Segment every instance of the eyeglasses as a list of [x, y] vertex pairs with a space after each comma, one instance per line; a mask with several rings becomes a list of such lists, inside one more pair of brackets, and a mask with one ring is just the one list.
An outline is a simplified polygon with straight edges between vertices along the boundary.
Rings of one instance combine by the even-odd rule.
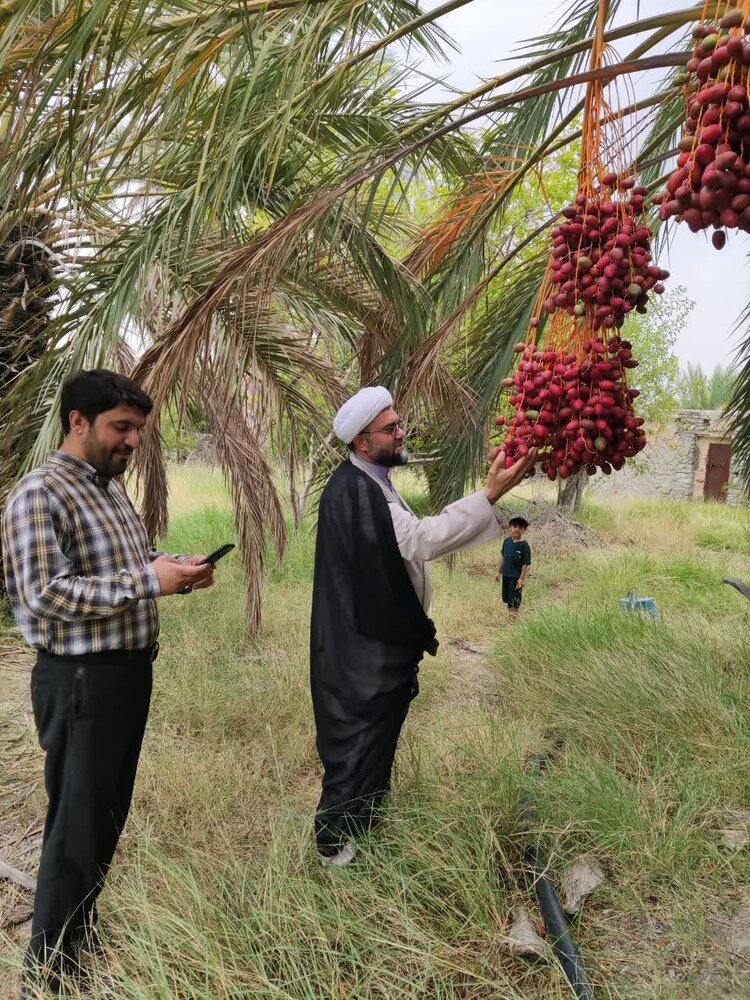
[[360, 432], [363, 434], [381, 433], [391, 437], [394, 437], [398, 431], [403, 430], [404, 426], [402, 422], [400, 421], [394, 423], [388, 424], [382, 428], [372, 431], [364, 431]]

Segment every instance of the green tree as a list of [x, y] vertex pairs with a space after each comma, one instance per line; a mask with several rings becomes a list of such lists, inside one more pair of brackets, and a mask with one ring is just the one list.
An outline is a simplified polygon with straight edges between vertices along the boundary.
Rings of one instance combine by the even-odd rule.
[[677, 394], [680, 407], [686, 409], [699, 409], [710, 410], [725, 409], [731, 400], [736, 387], [736, 375], [730, 367], [717, 366], [711, 373], [706, 373], [700, 364], [688, 363], [678, 379]]
[[682, 286], [675, 286], [652, 303], [645, 315], [631, 314], [624, 332], [632, 343], [635, 356], [639, 361], [639, 366], [630, 382], [642, 393], [638, 399], [638, 411], [650, 423], [663, 426], [671, 421], [677, 409], [681, 404], [678, 398], [680, 369], [679, 362], [673, 348], [695, 304], [687, 295], [687, 290]]
[[[274, 468], [282, 462], [294, 484], [300, 442], [319, 440], [329, 414], [347, 392], [347, 373], [366, 378], [398, 331], [418, 335], [423, 304], [386, 245], [403, 226], [402, 200], [417, 166], [427, 174], [435, 163], [445, 178], [477, 167], [471, 143], [457, 135], [383, 169], [368, 188], [326, 202], [324, 190], [380, 152], [429, 131], [433, 119], [403, 84], [403, 70], [382, 57], [386, 46], [409, 34], [417, 51], [438, 53], [444, 37], [413, 1], [261, 0], [202, 5], [125, 0], [58, 3], [13, 0], [0, 9], [0, 149], [0, 251], [6, 251], [0, 275], [0, 388], [6, 485], [59, 441], [57, 406], [63, 376], [79, 366], [104, 365], [132, 370], [154, 397], [155, 410], [139, 456], [145, 515], [152, 534], [163, 534], [167, 521], [165, 471], [159, 439], [160, 420], [170, 436], [199, 413], [207, 420], [232, 491], [236, 526], [247, 572], [249, 626], [257, 629], [266, 540], [282, 554], [287, 531]], [[287, 256], [273, 231], [301, 206], [312, 206], [297, 252]], [[240, 262], [242, 249], [269, 235], [263, 278]], [[44, 352], [27, 350], [28, 312], [44, 335]], [[49, 304], [50, 260], [58, 264], [59, 295]], [[223, 281], [225, 288], [206, 310], [200, 299]], [[316, 221], [317, 198], [330, 210]], [[50, 234], [41, 224], [48, 216], [55, 221]], [[140, 358], [129, 352], [139, 342]]]

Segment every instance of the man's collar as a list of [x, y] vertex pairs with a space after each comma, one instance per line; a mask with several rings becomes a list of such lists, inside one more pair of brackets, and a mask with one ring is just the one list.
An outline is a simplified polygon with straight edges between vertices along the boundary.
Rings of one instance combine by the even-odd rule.
[[382, 466], [369, 462], [352, 452], [351, 451], [350, 456], [353, 463], [372, 475], [385, 482], [391, 485], [390, 473], [391, 471], [389, 467]]
[[93, 482], [93, 483], [101, 488], [106, 490], [111, 480], [102, 476], [95, 468], [85, 461], [69, 453], [59, 450], [52, 450], [48, 456], [48, 461], [61, 465]]

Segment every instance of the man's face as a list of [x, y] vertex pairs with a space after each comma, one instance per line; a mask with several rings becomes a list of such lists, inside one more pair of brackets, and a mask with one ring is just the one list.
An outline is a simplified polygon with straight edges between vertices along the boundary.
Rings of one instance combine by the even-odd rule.
[[518, 525], [509, 525], [509, 527], [511, 538], [515, 541], [520, 541], [522, 538], [525, 530], [522, 526]]
[[379, 414], [355, 440], [357, 453], [371, 463], [387, 467], [393, 467], [406, 464], [409, 458], [404, 443], [406, 432], [400, 424], [398, 413], [391, 407]]
[[79, 435], [84, 459], [104, 477], [111, 478], [125, 472], [131, 455], [140, 443], [140, 433], [145, 423], [146, 419], [142, 412], [125, 404], [121, 404], [115, 408], [99, 414], [91, 423], [77, 411], [70, 412], [71, 433]]

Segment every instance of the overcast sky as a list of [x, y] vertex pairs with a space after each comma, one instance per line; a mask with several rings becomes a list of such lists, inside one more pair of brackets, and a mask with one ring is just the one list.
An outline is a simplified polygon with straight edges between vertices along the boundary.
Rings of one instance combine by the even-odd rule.
[[[668, 285], [684, 285], [696, 305], [674, 348], [682, 362], [700, 362], [707, 370], [730, 361], [738, 342], [732, 334], [736, 320], [750, 298], [750, 277], [747, 254], [750, 249], [750, 234], [731, 233], [724, 251], [716, 252], [704, 234], [692, 234], [685, 224], [678, 225], [671, 221], [671, 247], [661, 255], [658, 263], [672, 272]], [[458, 44], [460, 50], [446, 63], [422, 64], [425, 71], [445, 79], [448, 84], [465, 91], [474, 87], [479, 79], [498, 75], [508, 67], [506, 61], [514, 48], [525, 39], [548, 32], [556, 22], [564, 3], [547, 0], [475, 0], [443, 18], [439, 22]], [[623, 23], [681, 7], [681, 0], [622, 0], [617, 21]], [[427, 10], [440, 6], [444, 0], [424, 0], [423, 5]]]

